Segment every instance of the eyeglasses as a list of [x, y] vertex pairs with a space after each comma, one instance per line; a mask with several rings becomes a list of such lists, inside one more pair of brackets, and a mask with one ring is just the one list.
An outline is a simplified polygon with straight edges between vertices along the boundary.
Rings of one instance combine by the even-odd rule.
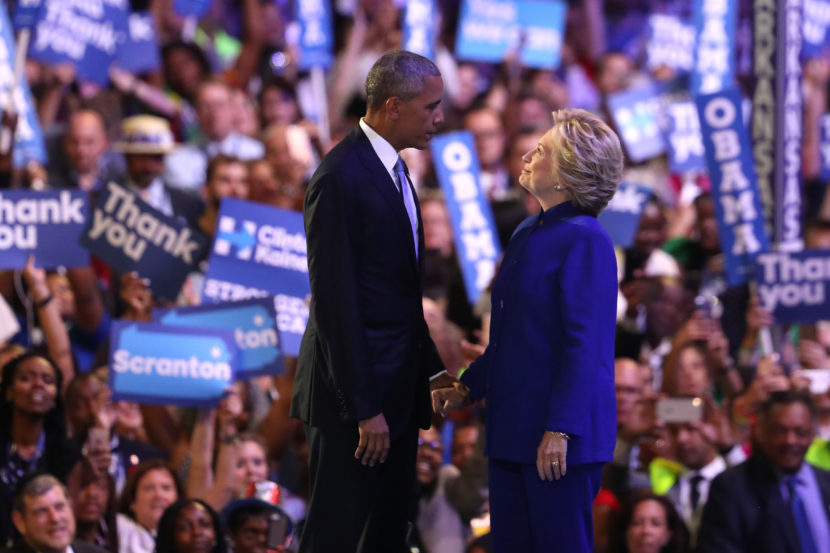
[[418, 447], [424, 446], [429, 448], [435, 451], [441, 451], [443, 448], [442, 442], [439, 440], [425, 440], [419, 437], [418, 442]]

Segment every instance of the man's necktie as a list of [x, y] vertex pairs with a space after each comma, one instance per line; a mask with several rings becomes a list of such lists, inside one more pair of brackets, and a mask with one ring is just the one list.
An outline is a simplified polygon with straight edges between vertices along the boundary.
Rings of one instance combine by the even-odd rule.
[[690, 500], [693, 514], [697, 509], [700, 499], [700, 485], [705, 478], [699, 474], [694, 474], [690, 480], [691, 491], [690, 496]]
[[397, 180], [398, 189], [402, 196], [403, 202], [411, 224], [416, 257], [418, 256], [418, 239], [417, 214], [413, 192], [406, 174], [405, 164], [399, 156], [394, 166], [394, 170]]
[[817, 553], [817, 549], [813, 539], [806, 508], [796, 486], [798, 480], [798, 476], [792, 476], [786, 480], [790, 498], [790, 504], [795, 524], [802, 553]]

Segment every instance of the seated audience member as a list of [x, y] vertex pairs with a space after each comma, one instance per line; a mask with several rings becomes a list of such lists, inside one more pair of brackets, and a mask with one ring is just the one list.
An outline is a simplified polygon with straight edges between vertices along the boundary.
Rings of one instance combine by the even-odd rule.
[[644, 490], [633, 495], [624, 503], [620, 510], [614, 532], [610, 538], [611, 544], [610, 553], [685, 553], [689, 550], [688, 543], [688, 530], [668, 499]]
[[61, 394], [63, 375], [48, 356], [33, 352], [28, 352], [8, 362], [3, 368], [0, 384], [0, 539], [4, 544], [11, 536], [11, 516], [12, 500], [19, 481], [28, 473], [36, 471], [47, 471], [65, 481], [71, 470], [81, 457], [79, 450], [67, 436], [63, 402]]
[[[203, 202], [193, 193], [184, 192], [173, 187], [163, 177], [165, 159], [175, 148], [174, 138], [168, 122], [164, 119], [148, 115], [137, 115], [123, 120], [121, 140], [116, 144], [116, 149], [124, 153], [127, 167], [126, 186], [146, 202], [166, 215], [185, 219], [190, 226], [195, 226], [204, 209]], [[197, 169], [188, 166], [187, 171], [192, 172]]]
[[76, 536], [78, 540], [95, 545], [104, 549], [111, 553], [118, 553], [118, 541], [115, 506], [117, 499], [112, 479], [108, 473], [96, 469], [89, 460], [83, 460], [78, 476], [77, 485], [72, 486], [74, 490], [71, 494], [74, 514], [76, 521]]
[[158, 524], [158, 532], [156, 543], [155, 553], [226, 553], [226, 542], [218, 515], [207, 503], [197, 499], [180, 499], [166, 508]]
[[815, 434], [817, 410], [809, 395], [793, 391], [773, 391], [760, 407], [757, 422], [753, 428], [753, 454], [747, 461], [722, 473], [711, 484], [698, 536], [698, 553], [722, 553], [741, 552], [764, 553], [795, 551], [819, 553], [830, 549], [830, 520], [826, 506], [830, 503], [830, 472], [810, 466], [803, 460]]
[[183, 491], [178, 479], [166, 463], [160, 460], [149, 460], [137, 466], [127, 479], [120, 500], [120, 506], [116, 521], [119, 544], [119, 553], [152, 553], [156, 548], [156, 539], [159, 522], [166, 508], [182, 497]]
[[221, 154], [212, 158], [207, 166], [206, 183], [204, 190], [205, 206], [205, 211], [199, 220], [199, 228], [207, 237], [212, 237], [214, 233], [220, 204], [223, 198], [231, 198], [243, 200], [247, 200], [249, 195], [249, 169], [248, 164], [237, 158]]
[[445, 493], [445, 484], [447, 480], [457, 478], [459, 473], [454, 465], [441, 466], [443, 449], [440, 434], [434, 426], [429, 429], [419, 431], [416, 470], [419, 500], [416, 524], [421, 542], [429, 553], [462, 553], [468, 532], [467, 533], [458, 513], [449, 502]]
[[286, 546], [292, 541], [294, 525], [286, 513], [272, 502], [255, 497], [245, 497], [247, 498], [234, 500], [223, 509], [222, 515], [230, 549], [234, 553], [261, 553], [265, 550], [286, 551]]
[[23, 481], [15, 496], [11, 518], [20, 536], [11, 547], [5, 550], [8, 553], [107, 553], [98, 546], [75, 539], [76, 524], [69, 496], [65, 487], [58, 479], [49, 474], [42, 473]]

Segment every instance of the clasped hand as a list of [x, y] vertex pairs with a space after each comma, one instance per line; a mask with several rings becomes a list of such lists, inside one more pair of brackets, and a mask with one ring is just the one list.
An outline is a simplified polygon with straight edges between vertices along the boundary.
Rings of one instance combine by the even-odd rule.
[[434, 412], [445, 417], [449, 411], [471, 404], [472, 400], [469, 394], [469, 390], [464, 384], [459, 381], [455, 381], [452, 386], [436, 388], [431, 391], [432, 405]]

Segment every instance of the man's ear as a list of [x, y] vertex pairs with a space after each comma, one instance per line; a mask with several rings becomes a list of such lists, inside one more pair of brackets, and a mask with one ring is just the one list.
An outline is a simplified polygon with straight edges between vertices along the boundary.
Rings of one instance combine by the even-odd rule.
[[386, 100], [384, 106], [387, 117], [391, 120], [397, 120], [400, 116], [400, 104], [401, 102], [399, 97], [393, 96]]
[[12, 510], [12, 521], [15, 527], [19, 533], [25, 537], [26, 533], [25, 523], [22, 514], [16, 510]]

